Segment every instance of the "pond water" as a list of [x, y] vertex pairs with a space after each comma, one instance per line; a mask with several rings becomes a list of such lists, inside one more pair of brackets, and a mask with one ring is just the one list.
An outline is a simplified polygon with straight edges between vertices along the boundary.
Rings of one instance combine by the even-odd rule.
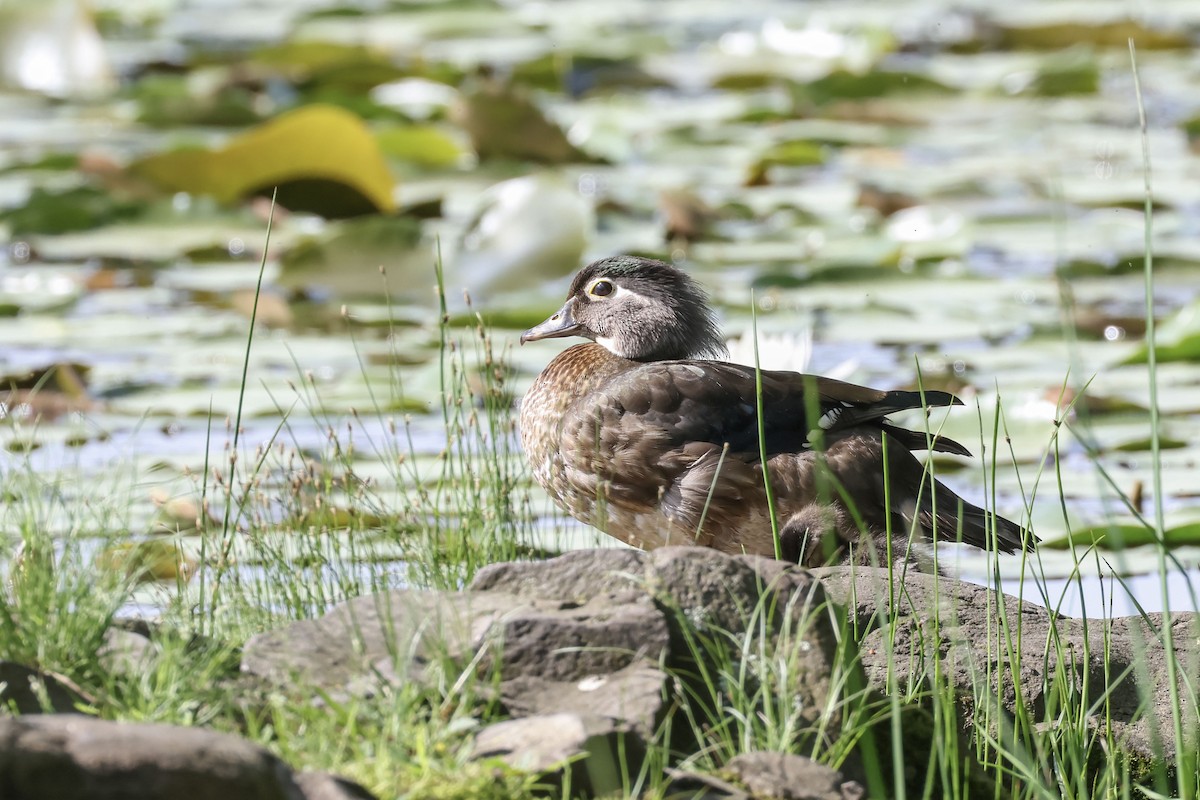
[[[0, 376], [39, 393], [9, 395], [3, 424], [7, 494], [62, 502], [41, 523], [56, 536], [80, 530], [82, 508], [95, 532], [140, 537], [155, 528], [166, 499], [220, 496], [203, 477], [228, 461], [229, 421], [242, 411], [241, 458], [276, 449], [260, 490], [283, 492], [296, 471], [354, 440], [348, 470], [373, 484], [379, 513], [404, 514], [409, 497], [393, 459], [433, 466], [446, 445], [433, 253], [443, 254], [450, 312], [464, 314], [463, 288], [493, 327], [494, 349], [513, 363], [504, 395], [517, 398], [558, 346], [515, 347], [518, 332], [557, 305], [570, 273], [590, 259], [633, 251], [680, 261], [710, 287], [743, 361], [754, 307], [764, 366], [814, 371], [881, 387], [945, 385], [967, 405], [933, 424], [980, 456], [936, 463], [941, 477], [961, 494], [1030, 523], [1043, 539], [1150, 518], [1160, 501], [1174, 544], [1164, 577], [1154, 548], [1096, 554], [1044, 547], [1035, 566], [1003, 560], [999, 580], [977, 555], [961, 555], [962, 574], [1013, 591], [1025, 574], [1024, 596], [1073, 615], [1195, 609], [1200, 513], [1200, 216], [1195, 42], [1200, 6], [1163, 2], [1132, 17], [1127, 3], [1020, 3], [970, 11], [942, 2], [837, 4], [656, 2], [298, 3], [291, 0], [94, 2], [92, 15], [65, 1], [5, 6], [0, 15], [0, 115]], [[387, 162], [382, 186], [329, 114], [309, 123], [316, 145], [278, 145], [289, 164], [344, 146], [338, 180], [389, 213], [339, 221], [294, 207], [274, 214], [255, 339], [248, 347], [248, 314], [267, 237], [267, 205], [236, 190], [236, 172], [302, 180], [257, 150], [241, 161], [206, 161], [193, 192], [169, 184], [189, 171], [178, 161], [165, 179], [142, 160], [184, 144], [217, 148], [290, 107], [323, 102], [364, 118]], [[1151, 379], [1144, 361], [1145, 166], [1127, 37], [1137, 40], [1153, 187], [1154, 313], [1162, 324], [1163, 362], [1157, 371], [1162, 497], [1156, 499], [1149, 417]], [[550, 551], [596, 543], [593, 532], [561, 520], [535, 490], [527, 489], [537, 516], [529, 546]], [[546, 116], [514, 143], [490, 111], [497, 82], [534, 102]], [[58, 82], [30, 81], [21, 63], [58, 65]], [[16, 542], [24, 506], [6, 504], [3, 534]], [[472, 364], [478, 340], [467, 323], [453, 333]], [[287, 517], [285, 502], [266, 501], [266, 520]], [[67, 64], [67, 52], [93, 54], [94, 62]], [[40, 30], [44, 49], [21, 53]]]

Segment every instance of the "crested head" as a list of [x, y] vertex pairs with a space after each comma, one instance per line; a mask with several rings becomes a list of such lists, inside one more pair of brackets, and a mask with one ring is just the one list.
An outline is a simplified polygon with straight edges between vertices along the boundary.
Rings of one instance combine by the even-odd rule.
[[726, 356], [727, 351], [705, 291], [686, 273], [664, 262], [633, 256], [617, 256], [592, 263], [579, 272], [573, 280], [564, 306], [547, 321], [525, 333], [521, 341], [560, 336], [579, 335], [592, 339], [620, 357], [641, 361], [652, 361]]

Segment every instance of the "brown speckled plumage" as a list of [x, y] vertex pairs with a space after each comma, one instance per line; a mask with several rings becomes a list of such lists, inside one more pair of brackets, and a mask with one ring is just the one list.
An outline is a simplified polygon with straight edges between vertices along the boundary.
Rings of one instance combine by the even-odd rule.
[[[621, 256], [588, 266], [574, 281], [566, 304], [555, 316], [524, 334], [523, 341], [576, 334], [604, 342], [576, 345], [559, 354], [538, 377], [521, 404], [521, 436], [536, 479], [565, 511], [641, 548], [693, 543], [731, 552], [775, 554], [759, 448], [754, 368], [692, 356], [719, 353], [723, 347], [702, 291], [681, 272], [658, 262]], [[1011, 551], [1032, 545], [1034, 539], [1011, 521], [986, 514], [931, 478], [910, 451], [931, 445], [924, 433], [894, 428], [884, 417], [893, 411], [958, 402], [947, 393], [886, 392], [792, 372], [761, 372], [768, 470], [787, 558], [814, 564], [844, 557], [850, 544], [861, 560], [884, 558], [890, 516], [895, 557], [902, 556], [912, 529], [920, 542], [930, 537]], [[966, 450], [951, 440], [937, 439], [932, 449], [964, 454]], [[825, 450], [814, 450], [810, 440], [820, 428]], [[890, 487], [884, 487], [884, 443]]]

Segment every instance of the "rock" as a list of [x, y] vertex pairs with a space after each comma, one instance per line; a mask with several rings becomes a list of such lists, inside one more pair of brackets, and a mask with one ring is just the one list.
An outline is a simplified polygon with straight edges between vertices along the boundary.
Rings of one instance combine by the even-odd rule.
[[583, 604], [602, 596], [615, 603], [648, 602], [643, 577], [648, 553], [639, 550], [623, 549], [575, 550], [546, 561], [514, 562], [493, 564], [480, 568], [467, 590], [474, 592], [506, 592], [521, 598], [557, 598], [565, 602]]
[[95, 699], [89, 696], [78, 686], [64, 676], [38, 670], [10, 661], [0, 661], [0, 714], [13, 709], [20, 714], [38, 714], [46, 712], [73, 712], [80, 703], [94, 703]]
[[559, 713], [506, 721], [491, 725], [478, 732], [472, 754], [473, 759], [498, 758], [512, 768], [549, 777], [562, 784], [569, 780], [569, 796], [595, 796], [618, 793], [622, 788], [622, 775], [629, 769], [635, 771], [641, 758], [640, 745], [623, 740], [624, 735], [615, 722], [606, 718], [568, 713]]
[[518, 675], [500, 683], [501, 703], [511, 716], [519, 718], [560, 713], [576, 713], [624, 721], [635, 732], [647, 741], [651, 739], [664, 713], [668, 677], [662, 670], [643, 664], [636, 664], [615, 672], [592, 675], [573, 681], [554, 681], [530, 676]]
[[727, 767], [755, 798], [763, 800], [859, 800], [866, 796], [864, 788], [857, 782], [847, 780], [839, 771], [800, 755], [771, 752], [749, 752], [736, 756], [728, 762]]
[[428, 591], [399, 590], [356, 598], [340, 604], [320, 618], [304, 620], [252, 637], [243, 648], [242, 671], [285, 686], [297, 681], [335, 693], [370, 693], [380, 678], [399, 684], [419, 673], [435, 659], [465, 652], [472, 637], [470, 614], [474, 613], [489, 619], [513, 610], [511, 599], [486, 596], [470, 600], [463, 594]]
[[[672, 617], [672, 668], [686, 673], [691, 668], [686, 659], [696, 648], [697, 635], [708, 643], [703, 647], [724, 646], [733, 660], [740, 659], [738, 639], [748, 631], [769, 641], [767, 649], [780, 648], [774, 663], [787, 666], [767, 678], [786, 680], [803, 732], [821, 730], [825, 736], [837, 738], [841, 722], [841, 706], [837, 701], [835, 683], [844, 670], [836, 663], [837, 632], [821, 585], [806, 570], [771, 559], [756, 557], [731, 557], [707, 548], [667, 547], [650, 553], [651, 579], [663, 602], [676, 605], [678, 613]], [[752, 669], [747, 679], [756, 677]]]
[[140, 633], [116, 627], [111, 627], [105, 631], [103, 642], [97, 654], [101, 666], [110, 673], [125, 674], [133, 674], [143, 669], [149, 659], [153, 657], [154, 649], [148, 637]]
[[[830, 702], [835, 666], [836, 634], [820, 584], [805, 571], [771, 559], [729, 556], [709, 548], [664, 547], [653, 551], [613, 550], [575, 551], [547, 561], [492, 565], [479, 571], [471, 590], [504, 591], [524, 598], [551, 597], [579, 604], [580, 608], [604, 608], [609, 602], [637, 606], [653, 604], [663, 611], [670, 634], [665, 663], [676, 674], [695, 674], [696, 655], [706, 660], [711, 654], [694, 652], [709, 647], [731, 647], [736, 635], [752, 627], [775, 642], [784, 642], [795, 648], [788, 654], [794, 680], [791, 687], [805, 728], [823, 725], [827, 734], [835, 737], [840, 720], [837, 703]], [[740, 655], [730, 651], [732, 660]]]
[[356, 783], [329, 773], [323, 772], [304, 771], [294, 775], [294, 780], [306, 800], [375, 800], [375, 796]]
[[533, 601], [496, 620], [489, 632], [500, 664], [502, 681], [520, 676], [541, 678], [556, 681], [576, 681], [592, 676], [612, 673], [635, 663], [657, 663], [664, 653], [668, 639], [666, 622], [658, 611], [647, 603], [623, 603], [613, 604], [597, 601], [578, 606], [554, 600]]
[[664, 771], [669, 781], [663, 792], [663, 796], [669, 800], [751, 800], [751, 796], [740, 788], [711, 774], [695, 772], [679, 768], [669, 767]]
[[[1110, 725], [1116, 743], [1146, 763], [1171, 762], [1175, 752], [1166, 652], [1158, 633], [1163, 619], [1161, 614], [1102, 621], [1064, 618], [1042, 607], [977, 585], [931, 574], [909, 572], [903, 576], [903, 591], [890, 591], [887, 568], [833, 567], [814, 570], [832, 599], [849, 604], [859, 627], [868, 631], [860, 642], [861, 661], [870, 686], [887, 692], [889, 652], [902, 663], [901, 678], [923, 675], [935, 652], [941, 656], [941, 671], [955, 688], [970, 720], [976, 697], [999, 697], [1004, 711], [1013, 712], [1019, 699], [1035, 721], [1051, 722], [1060, 702], [1046, 693], [1064, 680], [1094, 703], [1107, 695], [1107, 703], [1097, 703], [1091, 722], [1099, 731]], [[1196, 635], [1198, 619], [1196, 614], [1171, 615], [1181, 697], [1191, 696], [1184, 677], [1200, 674], [1200, 643]], [[1200, 731], [1191, 703], [1184, 701], [1185, 731]], [[894, 633], [886, 623], [889, 603], [894, 594], [897, 618]], [[1008, 634], [1000, 625], [1001, 607], [1016, 649], [1009, 651]]]
[[[306, 794], [284, 763], [264, 749], [238, 737], [206, 730], [145, 723], [118, 723], [72, 714], [0, 718], [0, 787], [15, 800], [50, 798], [57, 800], [178, 800], [289, 800], [370, 797], [365, 793]], [[316, 779], [306, 779], [304, 785], [321, 790], [328, 784]]]
[[430, 669], [463, 669], [481, 649], [488, 648], [482, 666], [499, 666], [502, 680], [519, 676], [571, 682], [596, 674], [612, 673], [646, 658], [656, 663], [667, 643], [666, 625], [661, 616], [649, 603], [581, 606], [550, 599], [528, 599], [502, 592], [444, 593], [401, 590], [347, 601], [319, 619], [302, 621], [252, 638], [244, 648], [242, 670], [285, 685], [296, 679], [334, 693], [370, 694], [382, 680], [395, 684], [422, 677]]
[[[482, 569], [466, 592], [394, 591], [341, 603], [322, 618], [303, 621], [254, 637], [243, 650], [242, 672], [283, 686], [312, 685], [334, 696], [369, 696], [388, 684], [436, 680], [441, 672], [475, 668], [482, 677], [497, 677], [498, 699], [514, 720], [485, 729], [476, 748], [481, 756], [503, 754], [508, 763], [544, 772], [572, 756], [584, 760], [561, 775], [585, 781], [591, 792], [617, 788], [611, 741], [618, 736], [623, 766], [636, 765], [646, 741], [664, 734], [667, 709], [687, 705], [690, 723], [670, 727], [673, 748], [704, 746], [686, 738], [707, 726], [727, 723], [721, 716], [737, 695], [766, 699], [786, 691], [784, 714], [799, 746], [840, 733], [841, 706], [834, 694], [846, 668], [836, 661], [837, 632], [820, 584], [803, 570], [766, 559], [739, 558], [701, 547], [669, 547], [650, 552], [606, 549], [572, 552], [547, 561], [491, 565]], [[744, 664], [748, 647], [755, 663]]]

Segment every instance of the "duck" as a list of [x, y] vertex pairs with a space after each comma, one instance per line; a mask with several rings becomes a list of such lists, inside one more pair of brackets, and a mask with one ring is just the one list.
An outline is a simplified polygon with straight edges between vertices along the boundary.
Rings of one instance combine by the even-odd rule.
[[936, 541], [956, 542], [1004, 553], [1031, 550], [1037, 539], [1022, 526], [968, 502], [933, 476], [913, 451], [971, 455], [958, 441], [892, 425], [887, 416], [904, 410], [962, 405], [958, 397], [943, 391], [878, 390], [820, 376], [758, 369], [725, 361], [727, 349], [706, 291], [682, 269], [653, 259], [622, 254], [593, 262], [574, 275], [564, 304], [551, 317], [520, 335], [521, 344], [563, 336], [587, 339], [560, 352], [536, 378], [522, 400], [519, 415], [520, 436], [535, 480], [562, 510], [628, 544], [645, 550], [671, 545], [701, 545], [729, 553], [767, 556], [810, 567], [845, 562], [928, 564]]

